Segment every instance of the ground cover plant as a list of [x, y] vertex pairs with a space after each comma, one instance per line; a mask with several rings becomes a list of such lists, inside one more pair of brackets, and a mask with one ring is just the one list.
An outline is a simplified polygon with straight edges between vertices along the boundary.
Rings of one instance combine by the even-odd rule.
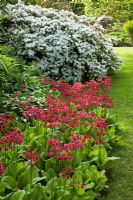
[[119, 69], [120, 61], [117, 57], [113, 50], [112, 44], [110, 40], [106, 39], [101, 32], [103, 29], [100, 24], [96, 23], [94, 18], [88, 18], [84, 16], [78, 16], [73, 13], [63, 10], [58, 12], [52, 9], [48, 9], [37, 6], [27, 6], [20, 2], [18, 4], [12, 5], [7, 5], [6, 10], [6, 15], [4, 15], [1, 21], [1, 25], [5, 30], [6, 34], [3, 38], [11, 42], [11, 44], [15, 46], [17, 53], [25, 58], [29, 61], [34, 60], [39, 67], [44, 71], [45, 75], [49, 76], [55, 79], [61, 79], [68, 82], [86, 81], [97, 77], [101, 77], [106, 74], [111, 73], [118, 69]]
[[96, 81], [89, 81], [84, 84], [78, 83], [71, 85], [62, 81], [56, 81], [46, 78], [38, 77], [38, 81], [45, 89], [45, 101], [41, 104], [36, 104], [35, 98], [25, 98], [23, 103], [21, 97], [26, 94], [26, 86], [21, 90], [10, 94], [10, 98], [15, 100], [9, 106], [16, 109], [12, 112], [6, 112], [0, 115], [0, 195], [1, 199], [9, 199], [13, 200], [17, 199], [32, 200], [36, 199], [41, 200], [46, 199], [50, 200], [55, 199], [59, 200], [68, 199], [88, 199], [92, 200], [98, 198], [102, 190], [107, 187], [106, 170], [117, 157], [109, 157], [107, 152], [118, 139], [115, 128], [116, 127], [112, 117], [109, 113], [109, 108], [112, 107], [112, 102], [108, 92], [111, 85], [111, 79], [106, 76]]
[[[28, 66], [25, 61], [19, 58], [14, 54], [14, 57], [13, 55], [14, 49], [9, 46], [4, 45], [0, 45], [0, 103], [1, 107], [0, 108], [0, 112], [9, 112], [13, 111], [18, 110], [18, 106], [15, 106], [15, 102], [14, 98], [18, 95], [19, 97], [19, 101], [21, 101], [21, 103], [25, 102], [27, 98], [33, 98], [34, 96], [34, 104], [36, 101], [36, 105], [40, 105], [44, 102], [46, 90], [50, 87], [47, 86], [43, 87], [41, 83], [41, 82], [38, 81], [38, 77], [40, 77], [40, 80], [43, 74], [41, 70], [40, 69], [36, 67], [34, 63], [29, 64]], [[23, 91], [20, 96], [18, 90]]]

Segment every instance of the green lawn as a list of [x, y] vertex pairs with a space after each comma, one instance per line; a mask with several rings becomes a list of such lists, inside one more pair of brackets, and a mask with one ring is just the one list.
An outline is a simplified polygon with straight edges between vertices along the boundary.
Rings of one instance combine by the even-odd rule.
[[118, 120], [119, 125], [123, 132], [122, 135], [122, 140], [120, 144], [120, 147], [117, 148], [115, 152], [115, 156], [120, 156], [121, 158], [115, 165], [115, 166], [111, 173], [112, 173], [111, 181], [109, 192], [108, 192], [106, 197], [102, 198], [105, 200], [133, 200], [133, 48], [129, 47], [130, 48], [121, 47], [123, 48], [116, 48], [116, 50], [121, 57], [123, 57], [124, 61], [122, 68], [118, 73], [113, 76], [113, 84], [111, 92], [111, 95], [113, 99], [114, 103], [114, 107], [113, 112], [116, 113]]

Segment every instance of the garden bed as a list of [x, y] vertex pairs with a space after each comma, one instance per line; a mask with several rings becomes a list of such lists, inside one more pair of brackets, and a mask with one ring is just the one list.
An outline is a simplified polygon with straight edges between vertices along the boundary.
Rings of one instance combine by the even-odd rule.
[[1, 129], [0, 142], [0, 195], [1, 199], [9, 199], [13, 200], [18, 199], [46, 200], [83, 199], [96, 199], [101, 196], [101, 192], [107, 187], [107, 181], [106, 170], [112, 166], [112, 161], [118, 159], [115, 157], [111, 157], [107, 154], [110, 149], [119, 139], [117, 135], [115, 122], [109, 110], [112, 106], [112, 102], [109, 93], [111, 84], [111, 80], [107, 75], [96, 81], [89, 81], [84, 84], [80, 83], [76, 83], [72, 85], [61, 81], [56, 81], [40, 76], [36, 76], [35, 88], [30, 89], [30, 81], [26, 84], [18, 84], [18, 89], [8, 95], [8, 97], [3, 105], [4, 113], [0, 115], [0, 131]]

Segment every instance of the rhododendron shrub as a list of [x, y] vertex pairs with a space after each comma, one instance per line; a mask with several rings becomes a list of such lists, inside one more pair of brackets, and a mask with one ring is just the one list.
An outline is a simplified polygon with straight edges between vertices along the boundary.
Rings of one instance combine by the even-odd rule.
[[[4, 28], [7, 28], [7, 32], [9, 35], [9, 39], [12, 44], [17, 48], [17, 53], [22, 56], [30, 60], [35, 60], [38, 66], [43, 69], [46, 75], [52, 77], [56, 79], [62, 79], [69, 82], [85, 81], [91, 79], [95, 79], [96, 77], [100, 77], [111, 72], [113, 72], [119, 68], [120, 61], [115, 54], [110, 40], [106, 39], [101, 32], [96, 26], [95, 20], [88, 18], [84, 16], [78, 16], [73, 13], [66, 11], [62, 10], [58, 12], [52, 9], [42, 8], [38, 6], [33, 6], [31, 5], [27, 6], [20, 2], [18, 4], [12, 5], [9, 4], [7, 5], [5, 22], [3, 21]], [[6, 26], [7, 15], [9, 18], [9, 22], [10, 26]]]
[[[10, 114], [0, 114], [0, 121], [0, 190], [2, 198], [5, 198], [7, 195], [11, 197], [17, 196], [19, 198], [27, 200], [32, 199], [46, 200], [47, 199], [51, 200], [53, 199], [57, 200], [66, 198], [71, 199], [85, 199], [89, 197], [90, 200], [94, 200], [105, 187], [107, 180], [105, 173], [106, 166], [116, 158], [114, 157], [109, 157], [107, 151], [109, 146], [117, 141], [117, 136], [115, 132], [115, 126], [109, 113], [109, 110], [112, 106], [112, 102], [109, 93], [111, 84], [111, 80], [108, 76], [104, 76], [103, 78], [96, 81], [89, 81], [84, 84], [75, 82], [73, 85], [60, 81], [51, 81], [52, 94], [46, 94], [46, 100], [40, 107], [36, 105], [34, 98], [25, 98], [25, 106], [21, 106], [23, 117], [18, 115], [18, 118]], [[17, 106], [20, 107], [19, 103], [20, 93], [15, 93], [13, 98], [17, 98]], [[41, 79], [42, 84], [46, 84], [46, 80]]]

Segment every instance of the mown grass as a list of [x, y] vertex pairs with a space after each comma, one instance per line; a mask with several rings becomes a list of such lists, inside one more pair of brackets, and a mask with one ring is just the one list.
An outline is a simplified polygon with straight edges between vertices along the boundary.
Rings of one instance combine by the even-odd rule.
[[114, 102], [114, 106], [113, 111], [117, 116], [117, 120], [122, 131], [122, 139], [120, 143], [120, 145], [115, 151], [115, 156], [119, 156], [122, 158], [115, 164], [114, 168], [111, 173], [111, 180], [109, 191], [106, 196], [101, 199], [108, 200], [133, 200], [133, 48], [129, 47], [123, 47], [121, 48], [116, 48], [115, 50], [117, 51], [118, 55], [122, 57], [124, 61], [122, 68], [119, 72], [112, 77], [113, 79], [111, 94], [112, 97]]

